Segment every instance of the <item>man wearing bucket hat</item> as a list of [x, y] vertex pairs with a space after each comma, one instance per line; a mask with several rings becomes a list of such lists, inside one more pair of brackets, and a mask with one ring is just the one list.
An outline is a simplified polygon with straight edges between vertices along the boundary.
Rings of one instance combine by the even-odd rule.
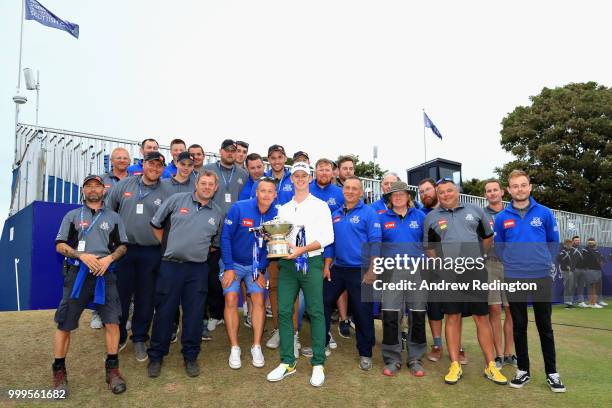
[[[383, 338], [381, 348], [385, 367], [382, 374], [393, 377], [402, 366], [402, 336], [401, 325], [402, 319], [407, 307], [409, 311], [407, 340], [408, 350], [408, 359], [407, 364], [411, 374], [417, 377], [423, 377], [425, 373], [422, 363], [422, 359], [426, 349], [426, 342], [425, 321], [427, 301], [427, 292], [420, 290], [416, 291], [398, 290], [384, 290], [382, 296]], [[389, 206], [388, 210], [379, 215], [382, 232], [382, 256], [391, 257], [407, 255], [414, 259], [423, 257], [422, 237], [425, 214], [414, 206], [407, 184], [398, 180], [388, 187], [384, 197]], [[420, 283], [422, 272], [421, 268], [414, 271], [403, 271], [393, 268], [384, 272], [383, 278], [385, 282], [398, 283], [405, 280]]]
[[324, 371], [326, 332], [323, 305], [323, 282], [322, 277], [323, 261], [322, 256], [323, 248], [334, 242], [334, 237], [330, 210], [326, 203], [309, 193], [309, 184], [312, 178], [310, 166], [302, 161], [293, 165], [291, 171], [291, 180], [295, 189], [295, 195], [289, 202], [281, 206], [278, 212], [279, 218], [296, 226], [287, 237], [291, 250], [291, 255], [279, 261], [278, 288], [278, 303], [281, 364], [267, 375], [267, 379], [272, 382], [279, 381], [296, 372], [296, 359], [294, 347], [294, 326], [292, 317], [294, 308], [294, 302], [300, 288], [304, 294], [307, 312], [310, 318], [313, 355], [311, 362], [313, 368], [310, 384], [316, 387], [322, 386], [325, 379]]
[[126, 253], [128, 239], [123, 222], [118, 214], [105, 207], [103, 202], [104, 188], [103, 180], [99, 176], [89, 175], [83, 180], [83, 206], [70, 211], [64, 216], [56, 240], [56, 251], [65, 256], [63, 296], [55, 314], [55, 320], [57, 327], [54, 338], [53, 388], [67, 396], [67, 376], [65, 360], [69, 348], [71, 331], [77, 328], [80, 316], [89, 303], [93, 301], [105, 327], [106, 353], [106, 382], [113, 393], [118, 394], [126, 391], [126, 384], [118, 369], [119, 321], [121, 310], [113, 264]]

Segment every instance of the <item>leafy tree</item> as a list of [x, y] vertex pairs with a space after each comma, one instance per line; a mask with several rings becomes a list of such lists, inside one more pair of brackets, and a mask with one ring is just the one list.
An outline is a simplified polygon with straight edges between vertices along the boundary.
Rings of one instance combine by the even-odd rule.
[[469, 180], [462, 183], [462, 193], [470, 195], [479, 196], [481, 197], [484, 196], [484, 188], [485, 180], [481, 180], [476, 178], [473, 178]]
[[529, 173], [532, 180], [534, 197], [545, 205], [558, 209], [606, 217], [612, 217], [612, 159], [610, 155], [612, 151], [612, 89], [593, 82], [583, 83], [573, 83], [553, 89], [544, 88], [539, 95], [530, 97], [531, 105], [518, 107], [502, 120], [501, 145], [505, 150], [512, 153], [516, 159], [495, 170], [505, 184], [509, 173], [514, 169], [523, 169]]
[[[377, 162], [375, 165], [373, 161], [365, 162], [360, 160], [358, 156], [352, 156], [356, 159], [355, 168], [355, 175], [359, 177], [372, 178], [381, 179], [383, 174], [384, 174], [388, 171], [381, 168]], [[337, 158], [340, 159], [342, 155]]]

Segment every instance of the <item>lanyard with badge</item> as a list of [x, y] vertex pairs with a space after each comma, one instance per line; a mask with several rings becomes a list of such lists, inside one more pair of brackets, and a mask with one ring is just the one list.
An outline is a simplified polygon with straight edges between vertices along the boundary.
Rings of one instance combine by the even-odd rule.
[[84, 205], [80, 212], [80, 227], [82, 232], [82, 236], [78, 243], [77, 252], [84, 252], [86, 245], [86, 238], [102, 214], [105, 209], [101, 208], [98, 213], [86, 230], [84, 227]]
[[226, 203], [230, 203], [232, 202], [231, 193], [228, 192], [234, 173], [236, 167], [233, 164], [229, 180], [226, 179], [225, 175], [220, 163], [217, 163], [219, 168], [219, 171], [223, 180], [226, 193], [225, 194], [225, 201]]
[[139, 179], [138, 184], [138, 201], [139, 201], [136, 206], [136, 214], [143, 214], [144, 212], [144, 203], [141, 202], [151, 193], [150, 189], [146, 194], [143, 194], [142, 189], [142, 179]]

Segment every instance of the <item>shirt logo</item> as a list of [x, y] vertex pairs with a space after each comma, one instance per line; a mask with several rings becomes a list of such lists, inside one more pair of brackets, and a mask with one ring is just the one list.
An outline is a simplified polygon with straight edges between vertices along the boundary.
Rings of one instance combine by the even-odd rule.
[[105, 221], [100, 224], [100, 229], [105, 230], [103, 231], [108, 231], [110, 228], [109, 223]]
[[290, 184], [285, 184], [282, 189], [283, 191], [288, 192], [293, 191], [292, 185]]
[[354, 224], [358, 224], [360, 221], [360, 219], [358, 215], [354, 215], [354, 216], [350, 218], [350, 222]]
[[540, 227], [542, 226], [542, 222], [540, 218], [541, 217], [533, 217], [533, 218], [530, 223], [531, 226], [534, 227]]
[[494, 221], [492, 220], [490, 220], [489, 223], [492, 228], [494, 225]]
[[379, 228], [379, 229], [381, 228], [381, 224], [379, 222], [375, 222], [373, 225], [374, 228]]
[[214, 226], [215, 225], [216, 225], [215, 219], [212, 217], [208, 220], [209, 224], [210, 224]]
[[105, 189], [111, 188], [111, 185], [110, 184], [106, 184], [104, 185]]
[[440, 219], [438, 222], [440, 229], [445, 230], [447, 227], [447, 221], [444, 219]]
[[242, 178], [238, 178], [237, 181], [237, 183], [243, 185], [241, 184], [245, 184], [244, 183]]
[[514, 219], [508, 219], [510, 220], [505, 220], [503, 224], [504, 229], [514, 228], [516, 224]]
[[143, 172], [141, 171], [135, 171], [134, 170], [133, 175], [138, 176], [143, 174]]
[[377, 213], [379, 214], [383, 214], [387, 211], [385, 210], [378, 210]]
[[474, 220], [474, 216], [470, 213], [468, 213], [465, 218], [466, 221], [472, 221]]
[[396, 228], [396, 223], [394, 222], [386, 222], [384, 225], [384, 229], [392, 229]]
[[416, 220], [412, 220], [409, 225], [410, 228], [413, 229], [418, 229], [419, 227], [419, 225], [417, 221]]
[[226, 218], [224, 222], [225, 222], [226, 225], [232, 225], [233, 223], [234, 222], [230, 219], [228, 219]]
[[337, 215], [339, 216], [334, 217], [333, 219], [333, 223], [336, 223], [341, 221], [341, 216]]
[[84, 221], [79, 224], [82, 229], [87, 228], [89, 226], [89, 222], [88, 221]]
[[161, 205], [162, 201], [160, 198], [157, 198], [157, 199], [153, 201], [154, 205], [159, 206]]
[[334, 205], [336, 205], [336, 201], [334, 197], [330, 197], [327, 201], [327, 204], [331, 206]]
[[127, 191], [123, 193], [124, 197], [128, 197], [128, 198], [132, 196], [132, 192]]
[[253, 227], [254, 225], [254, 221], [253, 219], [245, 218], [243, 219], [242, 220], [242, 226], [247, 227]]
[[189, 209], [184, 207], [182, 208], [180, 208], [179, 211], [181, 214], [187, 214], [189, 213]]

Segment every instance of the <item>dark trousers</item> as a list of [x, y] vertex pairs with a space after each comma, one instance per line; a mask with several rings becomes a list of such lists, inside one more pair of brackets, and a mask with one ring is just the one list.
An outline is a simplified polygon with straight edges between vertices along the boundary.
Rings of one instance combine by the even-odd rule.
[[214, 252], [211, 252], [207, 261], [209, 267], [208, 286], [209, 289], [207, 301], [208, 317], [220, 320], [224, 318], [225, 299], [223, 294], [223, 290], [220, 279], [218, 277], [220, 271], [219, 262], [221, 255], [220, 249]]
[[[332, 266], [331, 271], [331, 282], [324, 278], [323, 289], [324, 306], [326, 329], [326, 333], [330, 332], [331, 319], [331, 315], [336, 302], [338, 298], [344, 290], [347, 290], [355, 324], [357, 348], [360, 356], [367, 357], [372, 357], [372, 349], [375, 344], [375, 338], [373, 308], [373, 302], [362, 302], [362, 277], [360, 268], [347, 268]], [[364, 290], [371, 290], [371, 285], [363, 285]], [[329, 336], [327, 336], [326, 344], [329, 344]], [[365, 299], [371, 299], [371, 296], [364, 296]]]
[[548, 277], [547, 278], [527, 279], [520, 279], [506, 278], [505, 282], [514, 282], [519, 281], [527, 283], [533, 282], [538, 285], [537, 293], [526, 291], [507, 293], [508, 297], [510, 310], [513, 321], [513, 334], [517, 358], [518, 368], [523, 371], [530, 372], [530, 367], [528, 349], [527, 327], [528, 325], [528, 303], [529, 297], [534, 299], [532, 305], [544, 360], [546, 374], [557, 372], [556, 367], [556, 358], [553, 329], [551, 321], [552, 309], [552, 305], [550, 301], [543, 301], [550, 298], [552, 284], [552, 280]]
[[146, 342], [149, 338], [149, 331], [153, 315], [155, 288], [155, 284], [159, 269], [161, 254], [160, 246], [150, 246], [130, 245], [126, 254], [117, 263], [116, 273], [117, 277], [117, 288], [120, 296], [122, 316], [120, 322], [120, 343], [124, 343], [127, 339], [126, 323], [129, 316], [129, 306], [133, 295], [134, 301], [134, 309], [132, 319], [132, 342]]
[[154, 318], [152, 334], [148, 354], [151, 361], [161, 361], [169, 352], [170, 341], [173, 330], [174, 316], [180, 303], [182, 307], [182, 318], [183, 330], [181, 335], [182, 353], [185, 360], [192, 361], [196, 360], [200, 351], [201, 336], [203, 323], [203, 310], [207, 295], [208, 287], [208, 265], [204, 263], [187, 262], [181, 263], [162, 260], [158, 279], [156, 284], [155, 305], [156, 312]]

